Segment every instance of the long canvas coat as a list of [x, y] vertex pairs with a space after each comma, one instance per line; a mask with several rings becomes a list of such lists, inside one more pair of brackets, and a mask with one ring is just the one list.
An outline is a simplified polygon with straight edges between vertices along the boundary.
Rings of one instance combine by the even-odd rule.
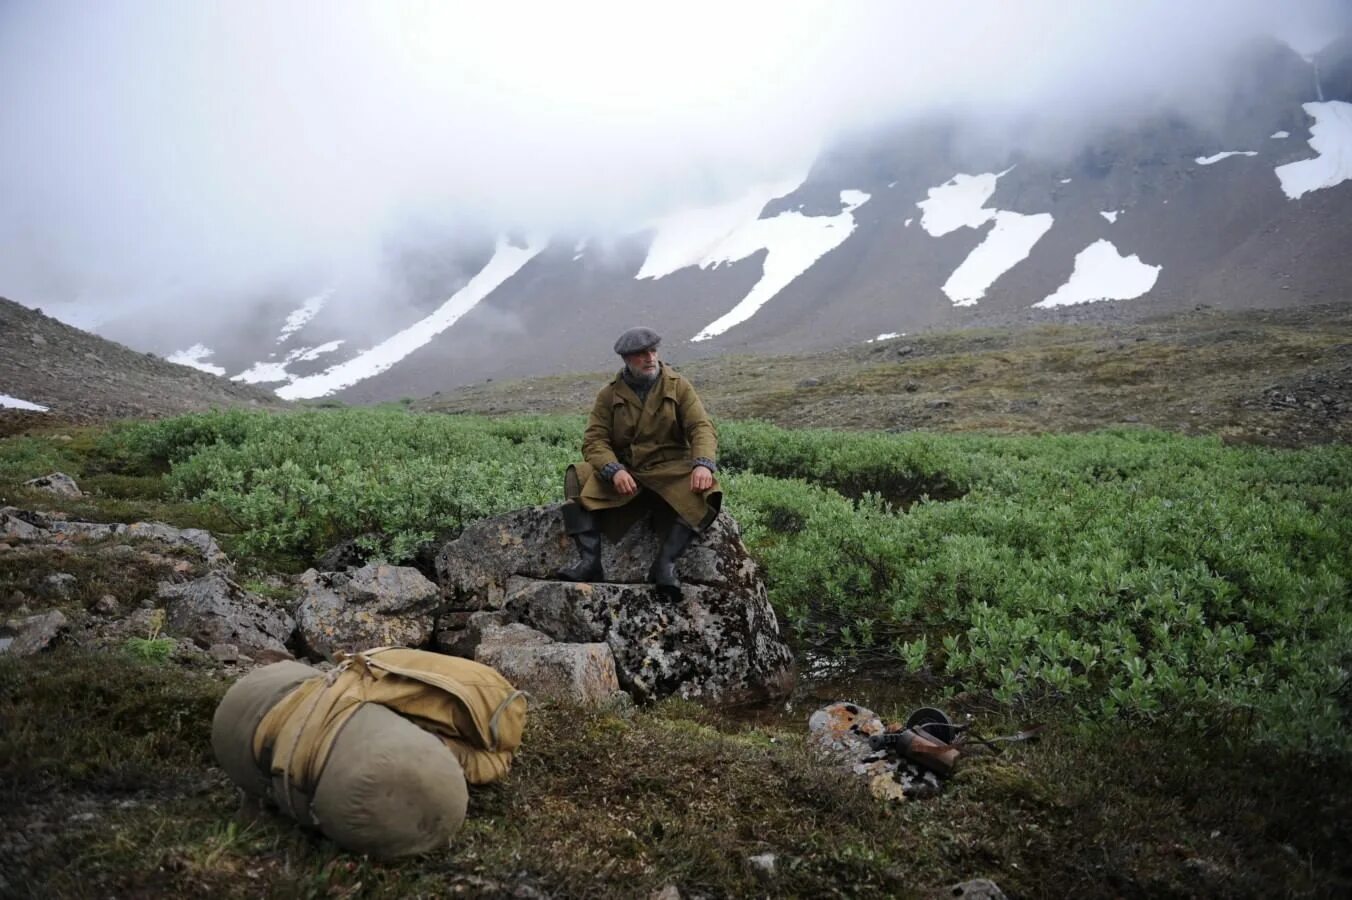
[[[693, 529], [702, 530], [715, 518], [721, 505], [721, 490], [716, 480], [712, 489], [702, 495], [692, 492], [689, 483], [694, 458], [717, 459], [717, 436], [713, 425], [689, 381], [664, 364], [644, 404], [618, 373], [598, 394], [585, 431], [582, 449], [585, 461], [569, 467], [565, 492], [588, 510], [618, 509], [655, 493]], [[642, 489], [626, 497], [599, 474], [603, 467], [616, 460], [624, 465]], [[628, 527], [638, 515], [618, 517], [607, 530], [612, 535]]]

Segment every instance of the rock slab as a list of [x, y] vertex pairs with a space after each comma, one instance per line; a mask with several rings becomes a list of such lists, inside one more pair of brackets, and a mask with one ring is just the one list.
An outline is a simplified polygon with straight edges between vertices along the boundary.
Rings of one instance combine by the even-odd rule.
[[610, 701], [620, 689], [614, 656], [606, 643], [560, 643], [520, 623], [513, 623], [504, 627], [488, 627], [475, 651], [474, 660], [494, 668], [515, 686], [536, 696], [570, 700], [583, 703], [600, 704]]

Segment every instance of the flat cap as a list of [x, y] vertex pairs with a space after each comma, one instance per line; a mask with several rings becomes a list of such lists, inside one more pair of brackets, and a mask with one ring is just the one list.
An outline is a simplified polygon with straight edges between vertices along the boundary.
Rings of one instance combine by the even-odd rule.
[[662, 339], [654, 330], [644, 327], [635, 327], [627, 330], [618, 338], [614, 345], [615, 352], [620, 355], [625, 355], [639, 352], [657, 346]]

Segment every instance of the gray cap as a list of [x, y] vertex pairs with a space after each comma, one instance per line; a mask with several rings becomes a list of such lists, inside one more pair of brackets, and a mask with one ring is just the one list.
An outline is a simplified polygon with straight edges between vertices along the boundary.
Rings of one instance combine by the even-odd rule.
[[627, 355], [656, 347], [661, 342], [661, 337], [654, 330], [644, 327], [634, 327], [624, 332], [617, 340], [614, 345], [615, 352], [620, 355]]

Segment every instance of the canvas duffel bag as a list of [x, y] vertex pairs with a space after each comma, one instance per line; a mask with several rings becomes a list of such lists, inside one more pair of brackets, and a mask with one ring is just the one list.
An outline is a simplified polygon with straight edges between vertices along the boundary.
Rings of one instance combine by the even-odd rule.
[[328, 674], [291, 661], [257, 669], [231, 687], [213, 720], [213, 748], [224, 770], [249, 794], [271, 800], [296, 821], [313, 826], [347, 849], [383, 857], [418, 853], [445, 845], [463, 823], [467, 801], [466, 782], [483, 783], [505, 776], [524, 729], [525, 697], [491, 668], [469, 660], [402, 648], [383, 648], [347, 656]]

